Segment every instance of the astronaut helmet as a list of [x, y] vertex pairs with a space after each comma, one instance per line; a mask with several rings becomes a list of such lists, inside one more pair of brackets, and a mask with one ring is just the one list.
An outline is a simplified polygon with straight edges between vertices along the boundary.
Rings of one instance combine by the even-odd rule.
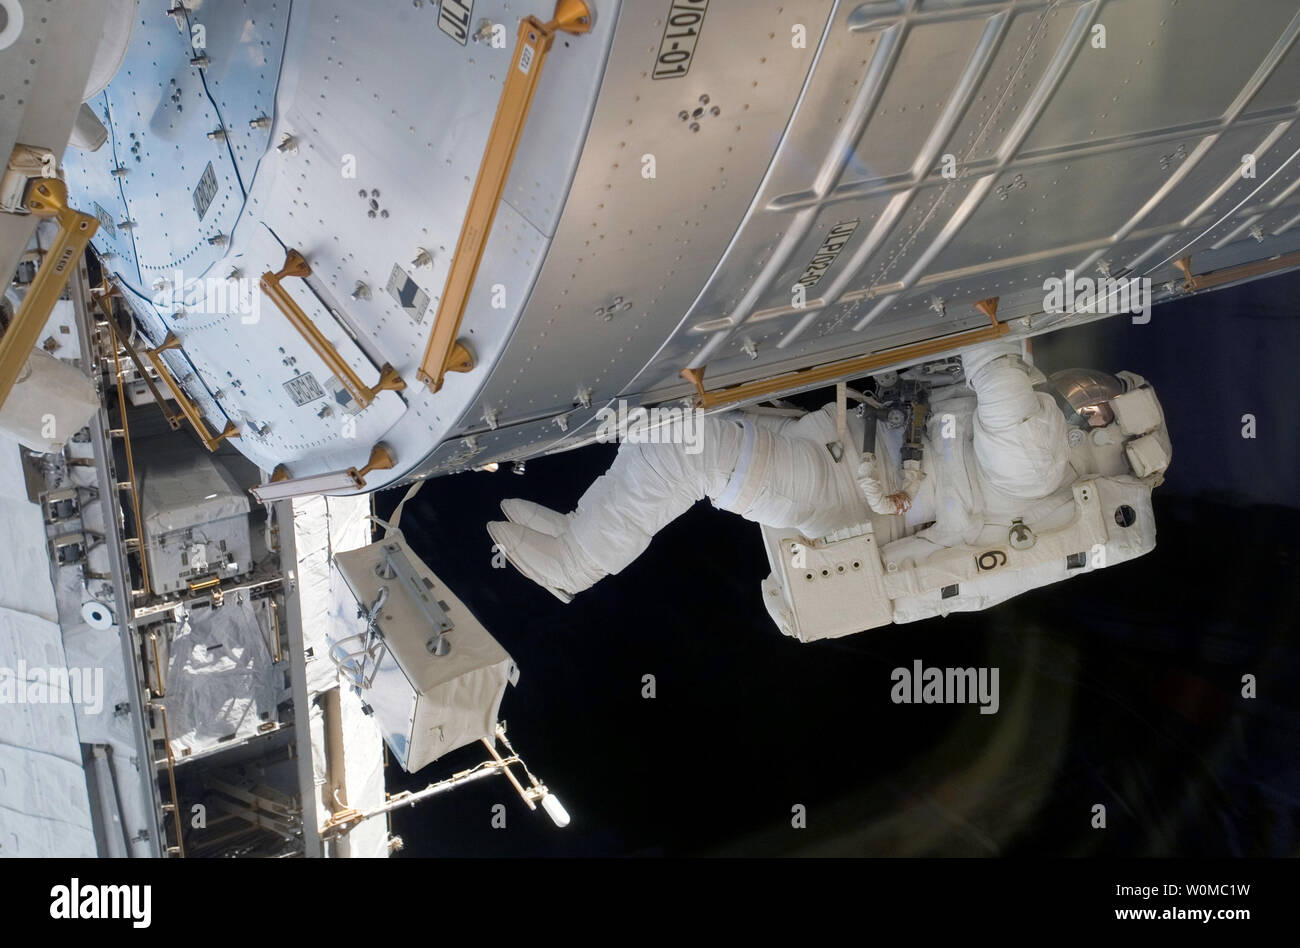
[[1083, 429], [1104, 427], [1114, 422], [1114, 414], [1109, 403], [1111, 399], [1125, 392], [1128, 386], [1117, 376], [1094, 369], [1072, 368], [1053, 373], [1037, 388], [1050, 394], [1058, 404], [1070, 426]]

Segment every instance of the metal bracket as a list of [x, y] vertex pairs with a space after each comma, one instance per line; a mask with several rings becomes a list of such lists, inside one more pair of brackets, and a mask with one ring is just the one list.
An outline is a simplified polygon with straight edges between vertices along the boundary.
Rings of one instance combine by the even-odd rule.
[[[330, 650], [329, 658], [337, 666], [339, 671], [354, 687], [364, 690], [370, 687], [388, 649], [382, 638], [368, 636], [365, 632], [339, 640]], [[347, 651], [346, 644], [355, 640], [363, 646], [355, 651]]]
[[[387, 651], [379, 621], [388, 596], [388, 586], [381, 586], [373, 602], [368, 606], [358, 604], [357, 617], [366, 621], [366, 631], [341, 639], [330, 648], [329, 657], [341, 674], [359, 690], [369, 689]], [[359, 642], [361, 647], [353, 651], [347, 651], [346, 643]]]
[[[563, 828], [571, 822], [569, 815], [553, 792], [532, 773], [508, 739], [504, 722], [498, 722], [493, 740], [481, 739], [491, 756], [487, 760], [417, 791], [405, 790], [389, 795], [383, 804], [366, 811], [343, 807], [335, 811], [323, 826], [322, 835], [331, 838], [345, 835], [370, 818], [404, 808], [455, 789], [465, 784], [499, 774], [506, 776], [530, 810], [536, 810], [538, 802], [558, 827]], [[523, 771], [529, 786], [525, 786], [511, 770], [516, 765]], [[497, 740], [505, 747], [508, 756], [503, 757], [496, 748]]]
[[367, 475], [376, 470], [391, 470], [396, 463], [394, 458], [385, 445], [381, 443], [374, 446], [370, 454], [366, 465], [361, 468], [351, 468], [346, 472], [358, 490], [365, 487]]

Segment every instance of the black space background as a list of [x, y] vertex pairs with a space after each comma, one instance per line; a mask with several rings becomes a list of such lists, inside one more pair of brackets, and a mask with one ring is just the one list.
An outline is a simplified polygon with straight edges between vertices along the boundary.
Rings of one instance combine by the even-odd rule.
[[[1292, 274], [1161, 306], [1144, 327], [1119, 317], [1034, 339], [1035, 361], [1047, 372], [1075, 365], [1134, 370], [1154, 383], [1169, 418], [1175, 456], [1167, 481], [1156, 493], [1158, 547], [1143, 559], [1028, 593], [997, 608], [805, 645], [779, 635], [763, 611], [758, 584], [769, 571], [756, 525], [702, 503], [662, 532], [644, 558], [565, 606], [512, 570], [493, 570], [485, 521], [500, 518], [499, 500], [518, 495], [567, 511], [614, 456], [610, 445], [528, 462], [526, 475], [474, 473], [431, 481], [408, 507], [401, 526], [413, 546], [511, 653], [522, 669], [521, 686], [508, 691], [501, 711], [516, 749], [565, 804], [574, 819], [564, 831], [526, 808], [503, 778], [493, 778], [393, 815], [407, 856], [828, 855], [1294, 855], [1300, 852], [1300, 665], [1297, 646], [1300, 436], [1295, 416], [1300, 387], [1300, 275]], [[986, 717], [966, 707], [892, 705], [889, 672], [916, 659], [939, 666], [999, 666], [1002, 710]], [[389, 791], [420, 787], [481, 760], [483, 748], [471, 746], [411, 776], [390, 765]], [[1108, 828], [1091, 829], [1091, 807], [1107, 806]], [[1240, 696], [1245, 672], [1258, 677], [1258, 698]], [[491, 807], [506, 804], [507, 828], [491, 829]], [[386, 518], [402, 492], [378, 496], [378, 514]], [[1242, 439], [1242, 414], [1257, 418], [1258, 438]], [[807, 829], [791, 828], [793, 805], [807, 807]], [[656, 675], [657, 698], [640, 697], [644, 674]]]

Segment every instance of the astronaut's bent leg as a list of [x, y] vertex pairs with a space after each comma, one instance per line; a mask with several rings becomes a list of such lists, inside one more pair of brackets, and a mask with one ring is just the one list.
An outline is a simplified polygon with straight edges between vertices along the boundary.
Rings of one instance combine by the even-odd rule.
[[514, 523], [491, 523], [488, 530], [502, 552], [525, 576], [546, 587], [565, 601], [605, 576], [619, 572], [645, 551], [654, 535], [699, 500], [723, 491], [740, 454], [741, 430], [735, 422], [715, 417], [701, 419], [700, 438], [693, 444], [621, 443], [614, 464], [584, 492], [565, 529], [553, 537]]

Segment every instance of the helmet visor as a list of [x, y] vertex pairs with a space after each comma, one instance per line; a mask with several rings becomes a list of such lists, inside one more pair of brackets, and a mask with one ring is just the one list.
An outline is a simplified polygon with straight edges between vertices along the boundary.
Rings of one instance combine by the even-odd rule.
[[1053, 396], [1070, 424], [1082, 427], [1102, 427], [1109, 424], [1115, 419], [1109, 404], [1110, 399], [1124, 392], [1124, 385], [1115, 375], [1090, 369], [1066, 369], [1052, 374], [1041, 388]]

